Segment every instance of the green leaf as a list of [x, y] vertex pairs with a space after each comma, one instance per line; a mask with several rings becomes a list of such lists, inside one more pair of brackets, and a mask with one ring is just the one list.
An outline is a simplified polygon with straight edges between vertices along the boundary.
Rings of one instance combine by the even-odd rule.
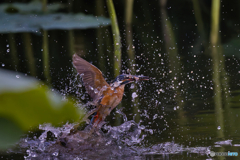
[[81, 13], [77, 14], [69, 14], [57, 13], [55, 14], [43, 14], [45, 15], [29, 14], [24, 15], [20, 14], [0, 14], [0, 33], [10, 33], [29, 32], [33, 32], [35, 33], [40, 32], [40, 29], [50, 30], [55, 29], [65, 29], [63, 30], [77, 29], [98, 28], [96, 27], [110, 25], [110, 21], [108, 18], [100, 17], [95, 17], [91, 15], [86, 15]]
[[0, 94], [8, 92], [20, 92], [35, 88], [37, 88], [38, 81], [34, 78], [30, 77], [25, 77], [24, 75], [16, 73], [11, 71], [12, 72], [2, 69], [0, 69]]
[[[19, 2], [13, 3], [4, 3], [0, 5], [0, 12], [15, 13], [21, 13], [25, 14], [30, 13], [42, 13], [42, 2], [40, 1], [31, 1], [33, 2], [25, 3], [17, 3]], [[54, 12], [62, 8], [64, 8], [64, 5], [61, 3], [55, 3], [47, 5], [47, 12]]]
[[1, 127], [0, 136], [0, 148], [4, 149], [9, 147], [18, 141], [20, 137], [23, 133], [21, 129], [17, 124], [12, 121], [9, 120], [5, 118], [0, 117], [0, 129]]
[[[60, 95], [49, 90], [45, 87], [38, 87], [38, 81], [33, 78], [29, 77], [25, 77], [24, 75], [0, 69], [0, 123], [1, 127], [0, 134], [0, 148], [6, 147], [13, 143], [10, 140], [14, 141], [19, 138], [19, 133], [27, 131], [32, 127], [36, 127], [40, 124], [45, 123], [50, 123], [54, 125], [58, 125], [62, 122], [66, 122], [67, 120], [76, 121], [80, 120], [83, 116], [83, 112], [78, 109], [71, 103], [66, 101], [62, 101]], [[10, 136], [11, 138], [5, 138], [6, 135]]]

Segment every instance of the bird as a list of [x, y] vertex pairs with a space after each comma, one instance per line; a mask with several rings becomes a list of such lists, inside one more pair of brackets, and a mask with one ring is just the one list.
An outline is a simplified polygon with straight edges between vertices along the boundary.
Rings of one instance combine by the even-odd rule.
[[101, 71], [96, 67], [90, 63], [80, 57], [76, 54], [74, 54], [73, 57], [73, 65], [82, 78], [83, 84], [84, 85], [87, 92], [92, 99], [92, 105], [93, 105], [97, 107], [88, 113], [87, 113], [86, 117], [88, 117], [93, 114], [94, 114], [94, 116], [91, 120], [90, 124], [96, 127], [97, 127], [99, 123], [104, 121], [105, 119], [110, 113], [122, 100], [124, 92], [124, 89], [125, 85], [136, 81], [149, 80], [149, 76], [138, 75], [122, 74], [116, 77], [114, 81], [112, 83], [108, 84], [104, 78]]

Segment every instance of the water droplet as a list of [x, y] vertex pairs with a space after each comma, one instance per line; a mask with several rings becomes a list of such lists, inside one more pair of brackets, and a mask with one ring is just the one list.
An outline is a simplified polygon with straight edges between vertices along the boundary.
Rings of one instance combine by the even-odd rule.
[[98, 90], [96, 89], [94, 89], [94, 93], [97, 94], [98, 92]]
[[106, 85], [102, 87], [102, 91], [106, 91], [108, 87]]
[[31, 153], [31, 157], [37, 157], [37, 154], [33, 152]]
[[81, 98], [83, 101], [85, 98], [84, 94]]
[[134, 99], [139, 96], [135, 93], [137, 92], [133, 92], [132, 94], [132, 98]]
[[156, 113], [153, 117], [153, 120], [157, 118], [158, 116]]
[[57, 152], [55, 152], [51, 155], [56, 156], [58, 156], [59, 153]]
[[16, 78], [20, 78], [20, 75], [16, 75]]
[[166, 92], [162, 89], [158, 90], [163, 93]]
[[220, 130], [221, 128], [222, 127], [218, 126], [217, 129]]
[[130, 89], [134, 89], [134, 84], [132, 83], [130, 87]]
[[2, 67], [6, 66], [4, 65], [6, 64], [2, 63]]

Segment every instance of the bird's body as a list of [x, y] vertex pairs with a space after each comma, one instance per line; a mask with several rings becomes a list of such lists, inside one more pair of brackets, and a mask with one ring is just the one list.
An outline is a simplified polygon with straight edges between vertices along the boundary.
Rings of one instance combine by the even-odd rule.
[[99, 122], [105, 119], [107, 115], [109, 115], [112, 110], [121, 102], [123, 96], [124, 90], [124, 86], [121, 86], [117, 88], [110, 87], [106, 89], [107, 90], [103, 92], [103, 97], [99, 103], [97, 107], [98, 109], [96, 116], [95, 115], [96, 120], [93, 120], [96, 122], [98, 118]]
[[127, 74], [119, 75], [114, 81], [114, 82], [109, 85], [105, 80], [102, 75], [101, 71], [91, 64], [78, 56], [78, 55], [74, 54], [73, 57], [73, 63], [77, 71], [81, 76], [83, 80], [83, 82], [88, 93], [93, 100], [93, 103], [96, 107], [97, 108], [93, 111], [97, 113], [96, 114], [91, 122], [96, 126], [102, 121], [106, 118], [107, 114], [108, 116], [112, 110], [121, 102], [124, 92], [124, 88], [126, 84], [139, 80], [148, 80], [148, 77], [143, 76], [125, 75]]

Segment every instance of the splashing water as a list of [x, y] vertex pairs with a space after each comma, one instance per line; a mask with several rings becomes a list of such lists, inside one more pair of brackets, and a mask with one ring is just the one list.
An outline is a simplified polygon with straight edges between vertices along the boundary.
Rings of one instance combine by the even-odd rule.
[[[74, 130], [76, 124], [66, 124], [61, 127], [54, 127], [49, 124], [40, 125], [39, 129], [43, 131], [39, 137], [34, 136], [22, 139], [19, 145], [21, 149], [25, 149], [25, 159], [89, 159], [134, 159], [137, 157], [143, 158], [149, 155], [159, 155], [178, 154], [184, 152], [206, 154], [210, 152], [208, 147], [191, 148], [180, 145], [173, 142], [168, 142], [156, 144], [148, 144], [147, 136], [155, 132], [151, 129], [147, 128], [143, 125], [132, 120], [128, 120], [127, 117], [121, 109], [117, 109], [117, 112], [123, 116], [124, 123], [119, 126], [113, 126], [105, 125], [101, 128], [105, 131], [100, 130], [89, 136], [85, 131]], [[71, 93], [78, 93], [80, 99], [85, 100], [85, 95], [81, 89], [75, 87], [77, 82], [76, 76], [72, 82], [71, 80], [69, 86], [60, 91], [64, 97]], [[150, 118], [146, 109], [141, 117]], [[132, 100], [139, 96], [135, 91], [132, 95]], [[154, 114], [153, 120], [158, 118], [158, 114]], [[140, 84], [140, 91], [142, 88]]]
[[[133, 121], [125, 121], [122, 125], [113, 127], [109, 126], [104, 126], [104, 130], [108, 130], [106, 134], [99, 130], [99, 132], [86, 139], [84, 139], [83, 131], [79, 131], [72, 133], [71, 132], [75, 125], [76, 124], [66, 124], [62, 127], [54, 127], [49, 124], [40, 125], [39, 129], [43, 130], [43, 133], [37, 138], [29, 138], [23, 139], [20, 143], [21, 148], [27, 148], [27, 156], [25, 156], [25, 159], [42, 159], [58, 157], [63, 158], [70, 157], [73, 159], [77, 157], [80, 158], [87, 157], [91, 159], [100, 154], [102, 155], [104, 153], [103, 159], [107, 157], [123, 156], [130, 155], [134, 154], [133, 148], [141, 143], [146, 135], [142, 135], [144, 127], [137, 123]], [[50, 132], [53, 134], [55, 138], [54, 140], [47, 140]]]
[[[132, 120], [130, 121], [125, 121], [122, 125], [113, 127], [106, 125], [102, 128], [108, 131], [104, 134], [101, 130], [98, 132], [85, 139], [84, 136], [83, 131], [77, 131], [71, 134], [71, 130], [74, 128], [75, 124], [66, 124], [62, 127], [53, 127], [49, 124], [40, 125], [39, 128], [43, 130], [43, 133], [37, 139], [36, 137], [23, 139], [19, 144], [21, 148], [27, 148], [25, 159], [58, 159], [98, 159], [133, 158], [140, 155], [145, 156], [162, 154], [163, 155], [174, 154], [178, 154], [184, 151], [192, 153], [206, 154], [210, 153], [210, 147], [199, 147], [191, 148], [180, 145], [173, 142], [167, 142], [150, 146], [146, 146], [145, 139], [148, 133], [152, 134], [152, 131], [147, 129], [143, 126]], [[49, 132], [53, 134], [55, 138], [54, 140], [48, 140]]]

